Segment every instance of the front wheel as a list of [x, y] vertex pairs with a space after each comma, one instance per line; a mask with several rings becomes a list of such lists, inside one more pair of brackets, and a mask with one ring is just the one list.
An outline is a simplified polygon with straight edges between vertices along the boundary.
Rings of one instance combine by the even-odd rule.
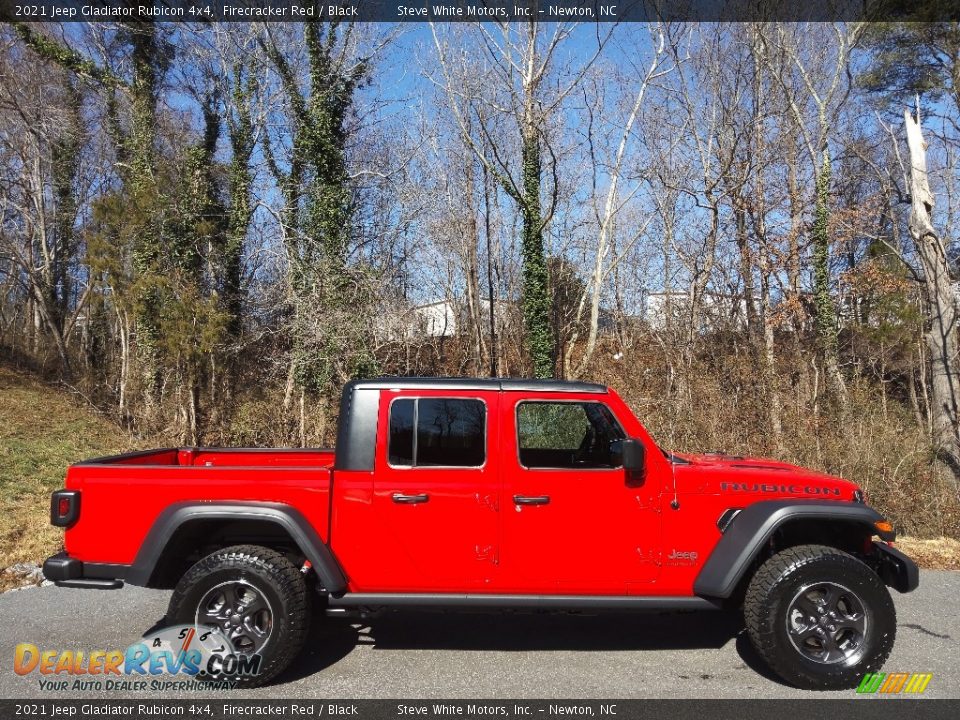
[[880, 669], [892, 650], [896, 631], [896, 616], [893, 602], [883, 582], [870, 568], [849, 554], [827, 546], [805, 545], [786, 549], [767, 560], [750, 581], [744, 603], [744, 619], [751, 642], [758, 653], [779, 676], [799, 688], [824, 690], [856, 687], [863, 675]]
[[271, 549], [253, 545], [228, 547], [206, 556], [190, 568], [178, 583], [170, 601], [167, 616], [168, 624], [191, 625], [203, 630], [214, 629], [229, 641], [234, 653], [249, 658], [259, 656], [254, 674], [222, 675], [248, 688], [263, 685], [285, 669], [302, 649], [309, 628], [310, 614], [305, 583], [300, 570], [281, 554]]

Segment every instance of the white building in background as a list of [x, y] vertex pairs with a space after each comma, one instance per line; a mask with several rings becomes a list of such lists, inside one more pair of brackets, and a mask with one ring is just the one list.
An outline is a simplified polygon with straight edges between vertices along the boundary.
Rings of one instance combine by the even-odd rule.
[[[688, 315], [690, 298], [688, 293], [677, 291], [647, 293], [644, 307], [646, 320], [652, 329], [661, 330], [667, 327], [669, 320], [675, 325], [686, 321]], [[702, 330], [706, 330], [714, 326], [724, 324], [728, 325], [732, 324], [736, 327], [745, 327], [747, 316], [746, 301], [740, 296], [726, 295], [710, 292], [706, 292], [702, 299], [704, 313]]]
[[[437, 339], [453, 337], [467, 328], [467, 309], [462, 301], [451, 299], [440, 299], [410, 307], [403, 311], [400, 323], [402, 330], [399, 334], [407, 338], [433, 338]], [[516, 310], [515, 306], [505, 301], [497, 301], [494, 305], [498, 331], [510, 322], [510, 312]], [[481, 298], [479, 302], [480, 320], [485, 333], [490, 321], [490, 300]]]
[[451, 337], [455, 335], [457, 330], [456, 309], [452, 301], [444, 300], [439, 300], [413, 307], [410, 316], [411, 321], [408, 328], [408, 336], [416, 335], [434, 338]]
[[372, 331], [381, 341], [392, 342], [400, 342], [418, 339], [440, 339], [455, 336], [457, 329], [457, 315], [455, 302], [439, 300], [413, 306], [401, 299], [394, 298], [392, 302], [386, 301], [381, 305], [381, 311], [372, 320]]

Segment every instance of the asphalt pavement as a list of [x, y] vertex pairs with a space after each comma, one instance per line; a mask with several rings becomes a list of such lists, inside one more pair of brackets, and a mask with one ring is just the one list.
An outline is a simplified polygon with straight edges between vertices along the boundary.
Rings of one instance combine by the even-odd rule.
[[[737, 613], [689, 613], [596, 615], [404, 613], [389, 613], [365, 625], [319, 617], [310, 632], [307, 648], [291, 669], [266, 688], [229, 691], [230, 697], [323, 699], [402, 698], [768, 698], [855, 697], [854, 690], [817, 694], [785, 686], [767, 671], [752, 650]], [[135, 642], [163, 617], [170, 592], [128, 587], [118, 591], [75, 590], [41, 586], [0, 595], [0, 698], [58, 698], [136, 697], [134, 692], [85, 692], [40, 690], [37, 672], [21, 677], [13, 672], [14, 647], [28, 641], [41, 649], [66, 650], [122, 649]], [[924, 697], [960, 699], [960, 573], [922, 571], [920, 589], [906, 596], [893, 592], [898, 614], [898, 638], [884, 671], [934, 673]], [[189, 699], [197, 695], [186, 692], [167, 696]], [[203, 698], [226, 694], [204, 691]]]

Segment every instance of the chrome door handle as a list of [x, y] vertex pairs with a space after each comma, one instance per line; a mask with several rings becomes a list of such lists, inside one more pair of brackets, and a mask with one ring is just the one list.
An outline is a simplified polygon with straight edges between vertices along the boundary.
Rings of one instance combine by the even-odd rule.
[[550, 496], [530, 496], [514, 495], [513, 498], [514, 503], [518, 505], [545, 505], [550, 503]]
[[413, 504], [424, 503], [429, 500], [428, 494], [424, 493], [411, 495], [400, 493], [393, 493], [392, 498], [393, 502], [400, 504]]

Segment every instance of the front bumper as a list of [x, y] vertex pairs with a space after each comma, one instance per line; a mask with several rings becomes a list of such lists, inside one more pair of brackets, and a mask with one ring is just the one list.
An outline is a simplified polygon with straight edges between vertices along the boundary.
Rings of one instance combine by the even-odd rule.
[[122, 588], [124, 584], [123, 580], [113, 577], [103, 577], [103, 565], [85, 569], [83, 562], [71, 557], [65, 552], [61, 552], [47, 559], [43, 565], [43, 573], [46, 579], [53, 581], [59, 587], [94, 589], [117, 589]]
[[877, 572], [886, 585], [890, 586], [902, 593], [911, 592], [919, 586], [919, 570], [916, 564], [907, 556], [895, 548], [883, 542], [875, 542], [874, 546], [877, 552], [878, 558]]

